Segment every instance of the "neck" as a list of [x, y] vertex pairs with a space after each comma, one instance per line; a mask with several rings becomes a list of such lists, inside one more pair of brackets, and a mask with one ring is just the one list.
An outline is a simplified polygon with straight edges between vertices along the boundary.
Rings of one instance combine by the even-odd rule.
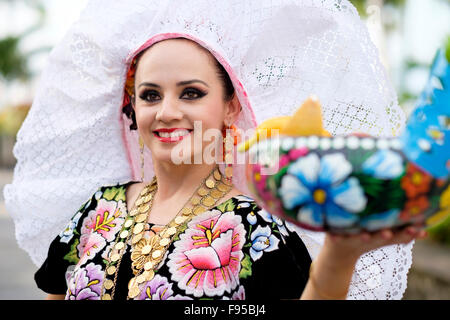
[[202, 182], [211, 172], [216, 166], [216, 164], [199, 164], [179, 165], [157, 162], [154, 165], [154, 170], [157, 180], [158, 190], [155, 197], [158, 199], [158, 202], [163, 202], [178, 198], [181, 199], [187, 199], [192, 195]]

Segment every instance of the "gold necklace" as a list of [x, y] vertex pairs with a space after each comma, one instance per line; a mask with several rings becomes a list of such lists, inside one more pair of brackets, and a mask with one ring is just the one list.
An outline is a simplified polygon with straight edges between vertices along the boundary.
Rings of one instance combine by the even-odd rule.
[[[167, 250], [173, 239], [180, 231], [181, 227], [189, 221], [195, 216], [211, 208], [233, 188], [229, 178], [222, 175], [216, 166], [207, 177], [202, 182], [195, 192], [188, 200], [172, 221], [167, 224], [162, 230], [154, 235], [149, 239], [144, 238], [145, 228], [145, 224], [151, 211], [152, 201], [157, 189], [156, 179], [153, 180], [141, 193], [125, 222], [128, 228], [121, 231], [119, 240], [113, 248], [117, 247], [117, 243], [123, 242], [125, 247], [131, 237], [132, 249], [131, 259], [134, 277], [129, 281], [128, 288], [128, 299], [134, 299], [141, 293], [139, 286], [147, 281], [151, 281], [155, 274], [155, 270], [161, 262]], [[118, 262], [116, 266], [107, 270], [106, 274], [110, 276], [114, 276], [114, 280], [107, 279], [104, 283], [104, 287], [102, 299], [112, 299], [114, 295], [115, 284], [117, 277], [118, 268], [125, 249], [122, 245], [119, 244], [120, 252], [114, 253], [111, 249], [109, 262]], [[120, 239], [126, 239], [121, 242]]]

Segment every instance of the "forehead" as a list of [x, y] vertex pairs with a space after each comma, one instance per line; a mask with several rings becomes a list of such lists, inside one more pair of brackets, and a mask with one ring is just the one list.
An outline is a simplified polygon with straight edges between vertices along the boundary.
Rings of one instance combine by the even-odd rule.
[[189, 74], [193, 76], [214, 77], [216, 72], [215, 61], [213, 56], [208, 51], [192, 41], [185, 39], [171, 39], [158, 42], [145, 51], [140, 58], [137, 66], [136, 75], [137, 79], [141, 77], [168, 75], [186, 76]]

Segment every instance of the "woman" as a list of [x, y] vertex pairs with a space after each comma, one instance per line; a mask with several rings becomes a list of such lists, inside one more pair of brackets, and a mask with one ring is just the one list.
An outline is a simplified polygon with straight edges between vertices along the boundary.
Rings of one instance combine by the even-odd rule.
[[[233, 123], [241, 129], [254, 128], [256, 123], [249, 101], [255, 104], [255, 116], [265, 117], [271, 113], [261, 99], [279, 103], [281, 112], [289, 113], [301, 100], [292, 90], [319, 93], [335, 121], [341, 114], [340, 107], [346, 103], [368, 113], [359, 125], [346, 123], [346, 127], [361, 131], [366, 123], [368, 133], [379, 134], [391, 130], [393, 120], [381, 121], [388, 118], [380, 106], [389, 94], [387, 85], [382, 99], [379, 92], [361, 91], [365, 105], [358, 106], [358, 98], [343, 99], [351, 93], [334, 91], [338, 78], [359, 86], [385, 85], [382, 74], [376, 74], [378, 60], [374, 59], [375, 77], [369, 78], [359, 60], [366, 52], [351, 50], [350, 42], [367, 42], [366, 38], [350, 39], [347, 32], [356, 20], [349, 2], [340, 7], [319, 0], [307, 6], [296, 2], [271, 5], [270, 9], [259, 2], [240, 4], [198, 3], [202, 10], [197, 11], [180, 2], [168, 2], [156, 9], [147, 1], [134, 1], [134, 8], [123, 8], [121, 4], [109, 5], [101, 12], [115, 21], [108, 24], [110, 34], [116, 37], [126, 21], [132, 29], [131, 47], [145, 36], [150, 39], [131, 52], [129, 76], [134, 76], [134, 91], [125, 90], [125, 112], [133, 119], [133, 113], [126, 105], [132, 104], [139, 134], [147, 150], [137, 157], [135, 134], [125, 129], [131, 124], [123, 119], [123, 135], [107, 134], [114, 141], [97, 141], [104, 138], [94, 133], [95, 143], [77, 145], [72, 143], [83, 136], [81, 130], [91, 133], [117, 126], [113, 107], [102, 104], [115, 104], [125, 80], [104, 81], [123, 71], [123, 49], [118, 42], [102, 40], [105, 31], [91, 27], [102, 4], [98, 1], [90, 4], [84, 14], [85, 20], [74, 27], [64, 45], [54, 52], [55, 57], [67, 55], [66, 48], [73, 48], [72, 59], [77, 68], [67, 67], [66, 75], [77, 80], [69, 91], [63, 87], [64, 99], [77, 107], [66, 116], [77, 118], [90, 113], [92, 118], [71, 128], [69, 119], [55, 137], [53, 146], [44, 148], [44, 152], [57, 149], [65, 155], [52, 158], [55, 162], [72, 154], [70, 161], [77, 160], [71, 169], [82, 184], [94, 186], [82, 175], [93, 166], [101, 168], [107, 153], [115, 163], [107, 166], [110, 176], [97, 175], [96, 185], [104, 185], [78, 211], [64, 230], [51, 244], [48, 256], [35, 277], [39, 286], [57, 298], [193, 299], [198, 298], [230, 299], [255, 298], [262, 294], [276, 298], [339, 299], [347, 297], [357, 259], [365, 252], [391, 244], [406, 243], [424, 234], [413, 228], [397, 234], [387, 230], [376, 234], [346, 238], [327, 235], [322, 248], [317, 256], [306, 249], [299, 234], [308, 235], [277, 219], [258, 207], [247, 195], [241, 166], [233, 162], [233, 176], [229, 170], [217, 170], [214, 164], [197, 163], [196, 136], [213, 129], [219, 132]], [[22, 132], [22, 138], [34, 120], [47, 121], [52, 127], [57, 121], [52, 114], [36, 114], [40, 104], [36, 101]], [[145, 159], [143, 166], [146, 175], [157, 177], [149, 183], [131, 183], [122, 167], [132, 169], [135, 182], [139, 169], [139, 158]], [[326, 40], [342, 53], [327, 64], [314, 54], [329, 51], [322, 49]], [[299, 72], [297, 63], [312, 53], [317, 65]], [[56, 180], [52, 187], [68, 191], [67, 181]], [[58, 140], [57, 135], [73, 137], [70, 147]], [[181, 149], [184, 163], [174, 165], [174, 157]], [[333, 133], [340, 133], [339, 123], [328, 121]], [[262, 53], [259, 46], [269, 40], [272, 45]], [[27, 139], [19, 140], [17, 150], [23, 150]], [[311, 255], [316, 264], [308, 278]], [[67, 164], [50, 163], [49, 171]], [[92, 39], [100, 46], [110, 46], [108, 51], [97, 49]], [[24, 154], [22, 169], [31, 162]], [[34, 139], [39, 145], [49, 137], [39, 137]], [[390, 115], [398, 110], [390, 103]], [[236, 91], [227, 90], [230, 80]], [[276, 36], [282, 27], [287, 27], [280, 37]], [[177, 128], [175, 135], [163, 131]], [[295, 22], [305, 20], [300, 30]], [[270, 73], [260, 67], [271, 65]], [[61, 90], [47, 90], [49, 96]], [[372, 282], [373, 289], [384, 285]], [[245, 79], [253, 79], [240, 83], [238, 75]], [[86, 158], [76, 153], [86, 150]], [[319, 73], [329, 74], [327, 81]], [[331, 93], [338, 104], [331, 103]], [[227, 70], [229, 81], [220, 66]], [[267, 278], [268, 269], [275, 275]], [[283, 60], [281, 64], [272, 63], [277, 59]], [[128, 163], [124, 163], [123, 154], [127, 155]], [[369, 113], [374, 121], [367, 123]], [[206, 199], [214, 191], [217, 196]], [[339, 77], [339, 71], [349, 78]], [[355, 75], [364, 77], [362, 83]], [[328, 73], [335, 66], [335, 74]], [[100, 144], [100, 150], [91, 151]], [[56, 86], [63, 85], [52, 79]]]

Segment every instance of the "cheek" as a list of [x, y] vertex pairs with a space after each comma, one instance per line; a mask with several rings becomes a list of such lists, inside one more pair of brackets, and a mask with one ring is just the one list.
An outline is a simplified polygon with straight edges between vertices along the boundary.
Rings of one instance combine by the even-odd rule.
[[137, 127], [143, 130], [144, 131], [149, 130], [152, 126], [155, 119], [155, 110], [154, 112], [151, 108], [135, 107], [135, 112]]

